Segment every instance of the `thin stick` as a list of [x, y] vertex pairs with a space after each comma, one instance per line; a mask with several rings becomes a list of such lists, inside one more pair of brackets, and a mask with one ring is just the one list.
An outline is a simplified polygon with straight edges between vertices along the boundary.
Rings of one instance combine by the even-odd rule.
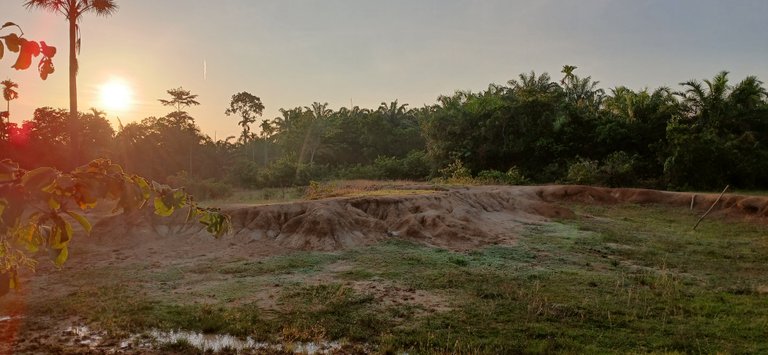
[[700, 223], [713, 209], [721, 199], [724, 194], [728, 189], [730, 185], [726, 185], [725, 189], [724, 189], [712, 205], [699, 219], [693, 228], [695, 231], [697, 227]]
[[690, 210], [693, 210], [696, 196], [696, 194], [692, 194], [690, 206]]

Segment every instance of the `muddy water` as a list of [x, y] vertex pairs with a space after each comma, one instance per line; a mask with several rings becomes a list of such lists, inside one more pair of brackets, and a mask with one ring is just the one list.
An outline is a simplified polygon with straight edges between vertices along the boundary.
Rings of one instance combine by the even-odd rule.
[[[61, 333], [70, 339], [68, 344], [89, 348], [93, 350], [98, 349], [113, 348], [123, 350], [133, 349], [134, 350], [158, 348], [166, 344], [171, 344], [183, 342], [205, 352], [219, 352], [224, 350], [240, 352], [246, 350], [277, 350], [303, 354], [322, 354], [333, 353], [342, 348], [338, 342], [305, 343], [299, 342], [279, 344], [255, 341], [251, 338], [242, 339], [226, 334], [207, 334], [185, 331], [163, 331], [155, 330], [142, 334], [134, 334], [112, 346], [105, 345], [106, 333], [93, 330], [86, 326], [70, 326]], [[0, 323], [4, 320], [2, 316]]]
[[341, 345], [337, 342], [311, 343], [289, 343], [284, 346], [283, 344], [274, 344], [263, 342], [256, 342], [252, 338], [240, 339], [231, 335], [211, 334], [206, 334], [184, 331], [175, 331], [167, 332], [153, 331], [149, 333], [159, 344], [170, 344], [184, 341], [197, 348], [203, 351], [211, 351], [216, 352], [224, 350], [233, 350], [237, 351], [266, 349], [287, 350], [303, 354], [320, 354], [332, 352], [341, 348]]

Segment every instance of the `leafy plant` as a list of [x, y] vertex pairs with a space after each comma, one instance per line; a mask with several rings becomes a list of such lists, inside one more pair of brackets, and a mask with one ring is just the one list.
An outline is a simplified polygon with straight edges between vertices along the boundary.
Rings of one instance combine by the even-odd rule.
[[[38, 69], [41, 79], [46, 80], [49, 74], [52, 74], [55, 70], [52, 59], [57, 52], [56, 47], [49, 46], [43, 41], [38, 42], [23, 38], [24, 33], [20, 26], [12, 22], [7, 22], [0, 27], [0, 31], [11, 27], [18, 27], [19, 33], [12, 33], [0, 37], [3, 41], [0, 41], [0, 59], [3, 58], [6, 47], [9, 52], [19, 53], [15, 64], [11, 67], [17, 70], [26, 70], [31, 66], [33, 57], [43, 56], [38, 64]], [[2, 45], [4, 40], [5, 46]]]
[[443, 176], [443, 180], [448, 183], [458, 183], [456, 184], [471, 183], [472, 181], [472, 176], [470, 171], [464, 164], [461, 160], [456, 159], [444, 168], [439, 170], [439, 173]]
[[528, 179], [521, 173], [517, 167], [512, 167], [505, 172], [506, 173], [496, 170], [484, 170], [479, 172], [475, 180], [480, 183], [485, 184], [497, 184], [520, 185], [529, 183]]
[[568, 169], [566, 180], [571, 183], [584, 184], [596, 184], [599, 180], [599, 171], [598, 161], [582, 158], [579, 157], [577, 161], [571, 164]]
[[9, 288], [18, 287], [17, 271], [21, 268], [35, 269], [37, 261], [31, 257], [42, 249], [49, 251], [56, 265], [60, 266], [68, 259], [68, 246], [74, 235], [73, 222], [79, 224], [87, 234], [93, 228], [82, 212], [93, 208], [98, 204], [113, 202], [115, 211], [131, 212], [141, 208], [152, 200], [155, 213], [161, 216], [169, 216], [179, 209], [187, 208], [187, 220], [198, 219], [214, 237], [219, 238], [230, 230], [230, 218], [215, 208], [200, 208], [190, 196], [180, 189], [174, 189], [135, 175], [126, 174], [121, 167], [105, 159], [95, 160], [68, 173], [63, 173], [53, 168], [43, 167], [28, 171], [19, 168], [18, 164], [6, 159], [0, 162], [0, 272], [9, 279]]

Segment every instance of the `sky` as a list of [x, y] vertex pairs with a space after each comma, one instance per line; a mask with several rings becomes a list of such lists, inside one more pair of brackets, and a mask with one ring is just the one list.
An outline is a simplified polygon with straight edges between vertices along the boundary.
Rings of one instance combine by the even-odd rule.
[[[172, 112], [156, 100], [168, 97], [165, 90], [180, 87], [199, 95], [200, 106], [188, 109], [204, 133], [216, 139], [239, 135], [238, 118], [224, 115], [233, 94], [244, 91], [260, 97], [265, 106], [263, 120], [279, 116], [279, 109], [327, 102], [335, 109], [352, 105], [371, 108], [396, 99], [413, 107], [436, 103], [437, 97], [461, 90], [483, 91], [491, 83], [502, 84], [530, 71], [550, 73], [557, 80], [564, 64], [577, 66], [576, 75], [593, 77], [605, 90], [622, 84], [634, 89], [670, 86], [675, 90], [682, 81], [710, 78], [725, 69], [734, 83], [751, 74], [768, 81], [768, 0], [449, 0], [116, 0], [120, 9], [107, 19], [90, 13], [81, 20], [82, 43], [79, 79], [79, 110], [103, 109], [98, 88], [114, 79], [124, 82], [134, 94], [130, 107], [106, 113], [115, 128], [118, 117], [123, 124]], [[22, 26], [27, 39], [42, 41], [57, 47], [56, 72], [43, 82], [34, 68], [23, 72], [11, 68], [16, 57], [7, 55], [0, 61], [0, 80], [8, 78], [20, 84], [19, 99], [11, 103], [12, 122], [30, 119], [35, 108], [46, 106], [68, 109], [67, 24], [62, 16], [23, 8], [24, 0], [0, 0], [0, 22], [12, 21]]]

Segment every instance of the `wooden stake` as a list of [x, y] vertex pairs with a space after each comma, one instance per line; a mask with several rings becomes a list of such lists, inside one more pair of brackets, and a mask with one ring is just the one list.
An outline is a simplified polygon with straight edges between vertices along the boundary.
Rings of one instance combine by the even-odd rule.
[[693, 210], [695, 202], [696, 194], [692, 194], [690, 206], [690, 210]]
[[696, 229], [700, 223], [711, 211], [717, 204], [721, 199], [724, 194], [728, 189], [730, 185], [726, 185], [725, 189], [724, 189], [712, 205], [699, 219], [693, 228], [693, 230], [697, 230]]

